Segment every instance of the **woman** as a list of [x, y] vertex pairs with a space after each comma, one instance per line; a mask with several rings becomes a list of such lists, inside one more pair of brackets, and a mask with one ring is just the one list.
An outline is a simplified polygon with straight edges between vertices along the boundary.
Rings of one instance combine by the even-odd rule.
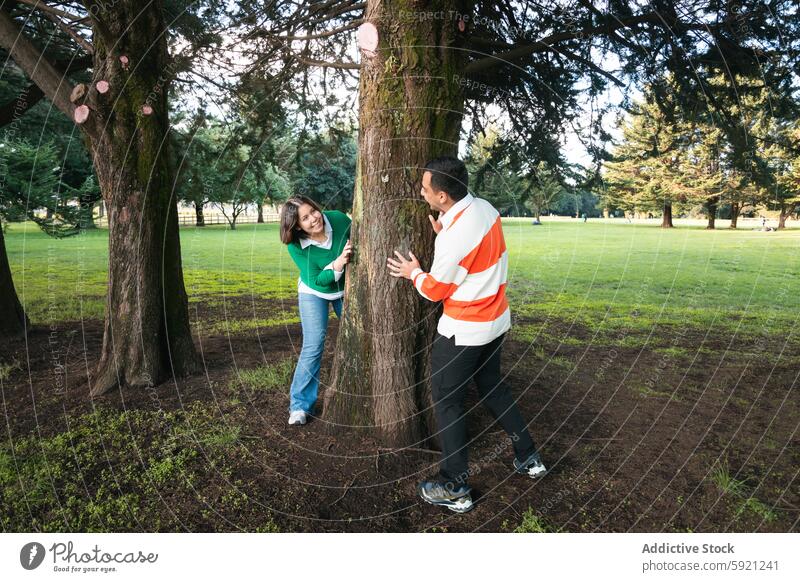
[[350, 258], [351, 248], [349, 237], [351, 220], [344, 213], [337, 211], [324, 211], [311, 199], [301, 196], [288, 199], [281, 211], [281, 239], [288, 247], [288, 252], [301, 272], [298, 281], [298, 299], [303, 338], [302, 347], [290, 390], [289, 425], [304, 425], [308, 415], [312, 413], [318, 394], [320, 367], [327, 329], [330, 307], [340, 318], [344, 291], [344, 270]]

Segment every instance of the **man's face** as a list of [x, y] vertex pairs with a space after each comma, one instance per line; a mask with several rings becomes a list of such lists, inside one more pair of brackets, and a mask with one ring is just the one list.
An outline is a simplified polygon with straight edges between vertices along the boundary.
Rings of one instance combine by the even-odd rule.
[[422, 181], [421, 194], [430, 207], [434, 211], [440, 211], [443, 209], [443, 205], [447, 197], [446, 193], [439, 191], [435, 191], [431, 184], [431, 172], [427, 171], [423, 173]]

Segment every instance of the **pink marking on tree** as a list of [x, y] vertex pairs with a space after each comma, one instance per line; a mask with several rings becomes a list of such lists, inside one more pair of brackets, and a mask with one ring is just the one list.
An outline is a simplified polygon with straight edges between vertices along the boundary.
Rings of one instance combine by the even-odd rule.
[[108, 92], [110, 88], [110, 84], [105, 80], [101, 80], [96, 83], [96, 87], [97, 91], [101, 94], [104, 94]]
[[76, 107], [73, 114], [74, 120], [77, 124], [82, 124], [88, 119], [90, 112], [90, 108], [86, 105], [81, 105]]
[[122, 65], [123, 69], [127, 69], [129, 64], [129, 58], [125, 55], [120, 55], [119, 59]]
[[148, 104], [144, 104], [146, 105], [143, 105], [141, 110], [143, 115], [147, 115], [148, 116], [152, 114], [153, 112], [153, 107]]
[[359, 48], [366, 53], [373, 56], [378, 46], [378, 31], [374, 24], [365, 21], [357, 30], [357, 40]]
[[463, 19], [459, 19], [458, 22], [458, 28], [460, 32], [464, 32], [466, 27], [465, 23]]

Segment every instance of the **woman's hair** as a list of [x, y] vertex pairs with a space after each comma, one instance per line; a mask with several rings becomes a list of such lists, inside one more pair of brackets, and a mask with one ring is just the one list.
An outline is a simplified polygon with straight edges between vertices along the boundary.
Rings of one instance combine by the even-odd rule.
[[306, 203], [321, 213], [323, 211], [316, 202], [304, 196], [294, 196], [286, 201], [281, 209], [280, 218], [281, 218], [280, 237], [282, 242], [287, 245], [296, 241], [301, 238], [306, 238], [307, 234], [302, 229], [299, 225], [299, 208]]

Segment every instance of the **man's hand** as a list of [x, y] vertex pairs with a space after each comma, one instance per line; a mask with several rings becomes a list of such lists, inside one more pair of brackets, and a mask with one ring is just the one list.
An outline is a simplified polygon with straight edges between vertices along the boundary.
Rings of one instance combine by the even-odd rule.
[[396, 250], [395, 254], [398, 259], [387, 258], [387, 266], [392, 277], [401, 277], [410, 279], [411, 273], [416, 269], [421, 267], [418, 260], [412, 252], [409, 252], [409, 259], [407, 259]]
[[437, 234], [438, 235], [441, 230], [442, 230], [443, 226], [440, 221], [436, 219], [431, 215], [429, 215], [429, 220], [433, 229], [436, 235]]

